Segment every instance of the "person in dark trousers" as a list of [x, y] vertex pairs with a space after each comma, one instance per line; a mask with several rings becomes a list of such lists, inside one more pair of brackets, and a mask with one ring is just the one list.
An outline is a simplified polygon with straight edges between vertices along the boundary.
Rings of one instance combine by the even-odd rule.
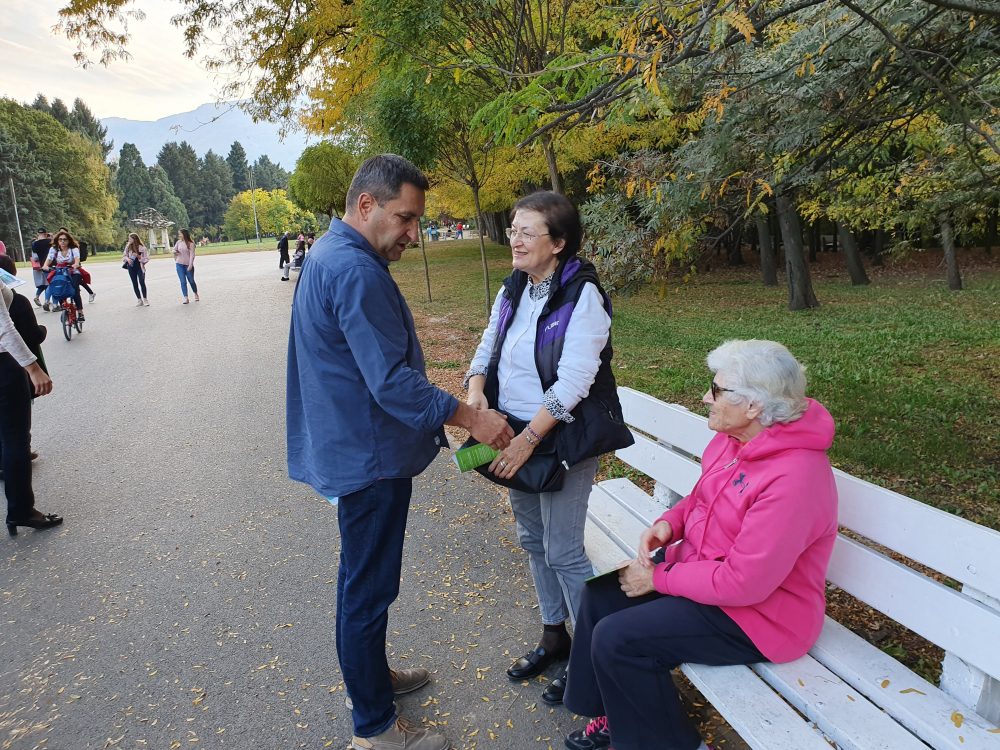
[[283, 269], [285, 265], [289, 263], [289, 243], [290, 233], [285, 231], [280, 238], [277, 244], [277, 248], [279, 252], [279, 269]]
[[149, 306], [145, 278], [145, 267], [149, 260], [148, 251], [137, 234], [131, 233], [123, 252], [123, 267], [128, 270], [137, 300], [136, 306]]
[[[13, 296], [9, 311], [14, 326], [24, 342], [46, 372], [41, 350], [41, 343], [46, 339], [47, 331], [45, 326], [38, 324], [32, 305], [27, 299], [12, 289]], [[0, 259], [0, 267], [15, 277], [17, 274], [17, 266], [9, 256], [3, 255]], [[39, 454], [32, 450], [30, 454], [31, 461], [37, 459]], [[0, 479], [3, 475], [0, 470]]]
[[42, 306], [40, 295], [48, 288], [47, 273], [40, 268], [45, 262], [51, 248], [51, 238], [45, 227], [40, 227], [37, 231], [37, 237], [31, 244], [31, 248], [34, 282], [36, 289], [34, 300], [35, 306]]
[[393, 695], [416, 690], [432, 680], [427, 669], [390, 670], [385, 653], [388, 607], [398, 597], [404, 537], [414, 475], [421, 474], [447, 443], [443, 424], [464, 426], [479, 441], [503, 450], [514, 435], [502, 416], [493, 410], [472, 408], [427, 381], [423, 356], [410, 311], [388, 268], [399, 259], [409, 243], [419, 241], [419, 218], [424, 212], [427, 178], [406, 159], [393, 155], [378, 155], [362, 163], [348, 191], [346, 212], [314, 246], [300, 273], [293, 300], [288, 355], [286, 420], [289, 478], [306, 483], [336, 504], [342, 543], [337, 586], [336, 648], [353, 712], [353, 746], [358, 750], [443, 750], [450, 745], [443, 737], [415, 727], [397, 716]]
[[785, 347], [773, 341], [735, 340], [724, 343], [706, 357], [714, 378], [702, 401], [710, 407], [708, 427], [717, 433], [703, 452], [700, 478], [689, 494], [640, 535], [636, 558], [614, 573], [588, 582], [580, 602], [563, 704], [570, 712], [595, 718], [586, 729], [573, 732], [564, 740], [568, 750], [649, 750], [710, 750], [688, 718], [670, 673], [684, 662], [715, 666], [792, 662], [806, 654], [820, 636], [825, 614], [826, 571], [838, 532], [838, 497], [834, 475], [827, 454], [836, 431], [832, 416], [820, 403], [807, 397], [804, 369]]
[[9, 312], [15, 294], [4, 284], [0, 284], [0, 464], [7, 503], [6, 525], [10, 536], [17, 536], [17, 526], [45, 528], [60, 524], [64, 520], [56, 514], [43, 514], [35, 509], [31, 480], [32, 471], [30, 453], [31, 399], [51, 393], [52, 382], [17, 331]]

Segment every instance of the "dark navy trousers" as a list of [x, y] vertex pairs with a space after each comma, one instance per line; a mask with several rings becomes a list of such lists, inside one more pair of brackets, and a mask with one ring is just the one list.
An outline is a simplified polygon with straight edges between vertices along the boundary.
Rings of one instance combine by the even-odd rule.
[[671, 670], [683, 663], [714, 665], [738, 665], [767, 661], [737, 624], [718, 607], [696, 603], [688, 599], [654, 593], [634, 598], [626, 597], [615, 575], [589, 582], [585, 587], [575, 627], [563, 705], [573, 713], [591, 717], [607, 716], [613, 750], [696, 750], [703, 740], [689, 720], [672, 679]]
[[361, 739], [376, 736], [388, 730], [396, 720], [393, 691], [385, 650], [389, 607], [398, 598], [404, 538], [412, 487], [412, 479], [381, 479], [366, 488], [339, 498], [338, 517], [341, 540], [341, 551], [337, 586], [336, 647], [346, 689], [352, 700], [355, 735]]
[[30, 456], [32, 387], [27, 373], [8, 352], [0, 352], [0, 468], [3, 472], [4, 487], [7, 501], [7, 522], [17, 523], [28, 519], [32, 514], [35, 500], [32, 489], [32, 469]]

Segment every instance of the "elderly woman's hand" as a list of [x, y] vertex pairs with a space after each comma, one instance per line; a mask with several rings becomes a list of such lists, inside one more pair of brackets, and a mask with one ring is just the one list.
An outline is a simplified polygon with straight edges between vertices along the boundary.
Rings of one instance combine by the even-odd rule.
[[468, 406], [479, 411], [489, 410], [489, 406], [487, 398], [482, 392], [475, 393], [470, 390], [466, 402]]
[[620, 569], [619, 576], [622, 591], [630, 598], [642, 596], [654, 592], [653, 575], [654, 569], [645, 567], [638, 558], [629, 563], [627, 567]]
[[637, 559], [644, 567], [651, 569], [655, 567], [650, 557], [653, 551], [669, 544], [673, 536], [673, 529], [667, 520], [660, 520], [644, 531], [640, 538]]
[[509, 479], [513, 477], [520, 468], [532, 455], [534, 448], [528, 441], [523, 432], [513, 439], [508, 447], [497, 456], [489, 466], [489, 471], [500, 478]]

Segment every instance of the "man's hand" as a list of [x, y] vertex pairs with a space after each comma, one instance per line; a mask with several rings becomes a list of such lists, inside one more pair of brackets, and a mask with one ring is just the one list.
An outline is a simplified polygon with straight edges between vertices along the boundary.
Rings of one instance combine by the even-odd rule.
[[650, 558], [652, 551], [670, 543], [673, 535], [673, 529], [666, 520], [659, 520], [651, 527], [645, 530], [640, 537], [637, 560], [644, 568], [651, 570], [655, 567]]
[[620, 569], [619, 576], [622, 591], [630, 598], [642, 596], [654, 592], [655, 588], [653, 581], [653, 566], [647, 567], [642, 563], [643, 557], [634, 560], [626, 567]]
[[495, 410], [488, 409], [483, 411], [471, 410], [474, 417], [471, 425], [467, 428], [473, 437], [480, 442], [488, 445], [495, 450], [504, 450], [509, 446], [514, 434], [513, 429], [507, 424], [506, 417]]
[[478, 410], [467, 404], [459, 402], [455, 411], [449, 420], [444, 424], [459, 426], [469, 431], [473, 438], [480, 442], [488, 445], [495, 450], [504, 450], [509, 444], [514, 435], [513, 429], [508, 425], [504, 416], [492, 409]]
[[53, 386], [52, 381], [36, 361], [24, 368], [28, 374], [32, 384], [34, 395], [37, 397], [49, 394], [52, 390]]

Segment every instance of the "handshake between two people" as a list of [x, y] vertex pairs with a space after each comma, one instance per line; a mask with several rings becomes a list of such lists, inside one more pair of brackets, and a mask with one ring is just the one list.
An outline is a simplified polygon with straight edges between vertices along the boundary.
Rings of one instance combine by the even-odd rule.
[[486, 409], [476, 408], [460, 401], [457, 408], [449, 420], [445, 424], [464, 428], [479, 442], [488, 445], [495, 450], [502, 451], [507, 448], [514, 437], [514, 431], [507, 423], [506, 416], [492, 409]]

